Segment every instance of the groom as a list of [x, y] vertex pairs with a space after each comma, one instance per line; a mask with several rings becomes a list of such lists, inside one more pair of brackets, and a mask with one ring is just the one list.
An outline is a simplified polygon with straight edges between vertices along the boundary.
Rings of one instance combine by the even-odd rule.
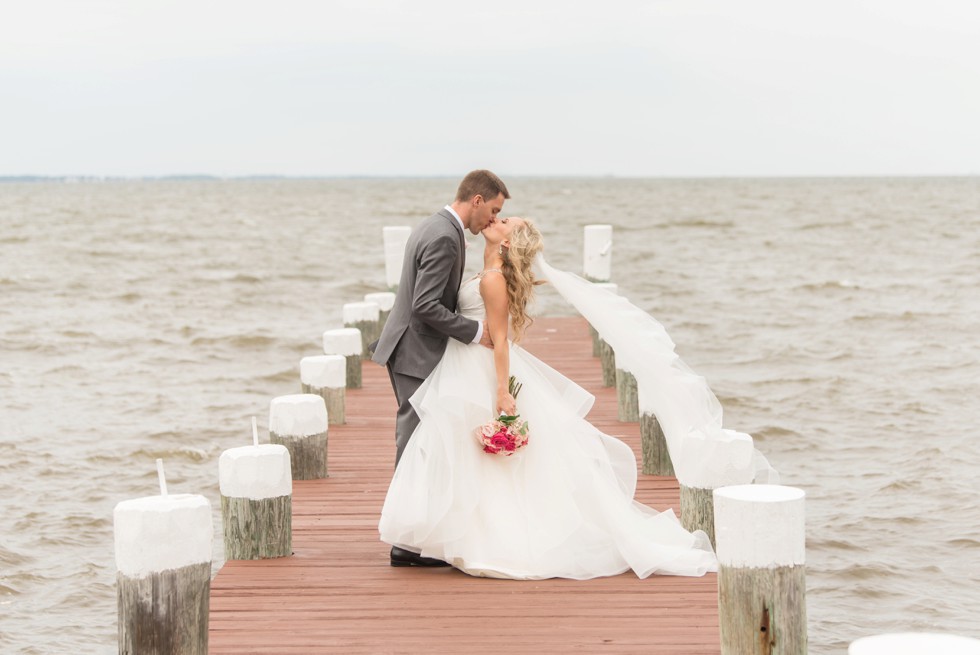
[[[407, 242], [401, 276], [395, 301], [379, 340], [375, 345], [372, 360], [387, 367], [398, 406], [396, 417], [396, 466], [420, 419], [408, 401], [440, 360], [451, 337], [465, 343], [477, 343], [493, 347], [485, 324], [456, 314], [458, 293], [465, 264], [464, 229], [477, 235], [495, 220], [510, 195], [501, 179], [488, 170], [475, 170], [466, 175], [460, 184], [454, 202], [423, 221], [414, 229]], [[394, 547], [391, 551], [391, 566], [446, 566], [444, 562]]]

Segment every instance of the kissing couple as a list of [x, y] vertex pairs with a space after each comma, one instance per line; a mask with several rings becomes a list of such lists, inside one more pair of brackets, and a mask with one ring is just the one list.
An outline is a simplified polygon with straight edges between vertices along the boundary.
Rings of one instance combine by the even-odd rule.
[[[531, 320], [526, 310], [538, 280], [533, 266], [543, 248], [542, 235], [531, 219], [499, 216], [510, 194], [500, 178], [488, 170], [475, 170], [462, 179], [453, 202], [420, 223], [409, 237], [396, 299], [371, 359], [387, 368], [397, 402], [395, 472], [385, 500], [379, 525], [381, 540], [391, 545], [391, 566], [451, 566], [473, 576], [528, 580], [551, 578], [587, 579], [633, 571], [642, 579], [652, 574], [700, 576], [718, 567], [706, 534], [686, 531], [671, 511], [658, 512], [634, 500], [638, 466], [629, 446], [597, 429], [585, 419], [595, 397], [518, 345]], [[519, 414], [529, 428], [529, 443], [510, 457], [486, 453], [473, 433], [500, 415]], [[484, 237], [483, 266], [480, 273], [464, 281], [466, 231]], [[512, 376], [522, 385], [519, 404], [513, 394]]]

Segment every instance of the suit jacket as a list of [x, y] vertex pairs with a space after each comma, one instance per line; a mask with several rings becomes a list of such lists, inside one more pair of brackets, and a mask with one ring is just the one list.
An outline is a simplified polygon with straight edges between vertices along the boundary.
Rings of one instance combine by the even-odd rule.
[[371, 360], [383, 365], [388, 364], [393, 372], [425, 379], [443, 356], [449, 336], [468, 344], [476, 337], [479, 323], [456, 314], [458, 295], [465, 262], [463, 230], [449, 210], [444, 209], [420, 223], [412, 232], [406, 245], [404, 262], [395, 301]]

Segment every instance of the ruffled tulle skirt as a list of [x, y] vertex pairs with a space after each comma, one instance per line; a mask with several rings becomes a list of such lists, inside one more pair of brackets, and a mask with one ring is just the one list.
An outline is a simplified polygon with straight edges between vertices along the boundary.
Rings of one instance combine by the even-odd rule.
[[471, 575], [519, 579], [569, 578], [578, 579], [615, 575], [631, 569], [641, 578], [654, 574], [699, 576], [716, 569], [716, 560], [704, 532], [687, 533], [671, 511], [658, 512], [633, 500], [637, 473], [635, 455], [626, 444], [599, 431], [584, 419], [594, 400], [593, 396], [519, 347], [511, 346], [510, 371], [523, 385], [517, 402], [518, 411], [530, 426], [530, 442], [511, 458], [485, 454], [473, 436], [474, 428], [494, 418], [496, 387], [492, 350], [450, 340], [443, 360], [410, 400], [422, 419], [403, 454], [388, 490], [379, 527], [382, 541], [443, 560]]

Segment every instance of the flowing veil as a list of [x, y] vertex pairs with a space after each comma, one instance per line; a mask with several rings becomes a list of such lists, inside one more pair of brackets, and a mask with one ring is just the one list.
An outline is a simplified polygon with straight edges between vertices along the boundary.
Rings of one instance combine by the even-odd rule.
[[678, 481], [684, 486], [709, 489], [729, 485], [755, 483], [779, 484], [779, 475], [755, 447], [751, 435], [722, 427], [723, 409], [704, 378], [690, 369], [675, 352], [675, 345], [661, 323], [626, 299], [577, 275], [552, 268], [540, 253], [535, 260], [536, 276], [549, 282], [593, 327], [615, 352], [616, 366], [633, 374], [637, 381], [640, 412], [655, 415], [662, 428]]

